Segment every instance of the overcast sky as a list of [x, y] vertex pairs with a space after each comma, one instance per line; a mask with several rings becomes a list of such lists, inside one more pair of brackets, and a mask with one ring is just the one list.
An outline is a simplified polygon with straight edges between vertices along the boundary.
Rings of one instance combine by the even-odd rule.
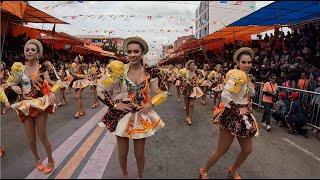
[[[195, 15], [195, 10], [199, 5], [201, 1], [127, 1], [58, 1], [29, 1], [31, 5], [45, 12], [71, 24], [69, 25], [56, 25], [56, 32], [65, 32], [72, 35], [103, 34], [109, 36], [109, 34], [103, 30], [116, 30], [116, 32], [110, 35], [113, 37], [121, 37], [125, 38], [129, 36], [140, 36], [146, 39], [151, 47], [151, 51], [161, 48], [161, 44], [169, 44], [174, 42], [178, 36], [189, 35], [192, 33], [191, 28], [188, 32], [184, 29], [189, 29], [190, 26], [194, 26], [194, 22], [192, 20]], [[28, 26], [46, 29], [52, 29], [53, 25], [51, 24], [31, 24]], [[133, 15], [136, 17], [125, 18], [102, 16], [101, 15]], [[257, 8], [259, 8], [273, 1], [264, 1], [260, 2], [257, 2]], [[127, 32], [130, 30], [146, 30], [149, 32]], [[85, 15], [95, 15], [95, 17], [88, 17]], [[95, 33], [96, 30], [102, 30], [98, 33]], [[75, 18], [69, 17], [71, 16], [78, 16]], [[146, 17], [151, 16], [151, 20]], [[160, 32], [162, 28], [165, 32]], [[169, 32], [166, 30], [172, 30]]]

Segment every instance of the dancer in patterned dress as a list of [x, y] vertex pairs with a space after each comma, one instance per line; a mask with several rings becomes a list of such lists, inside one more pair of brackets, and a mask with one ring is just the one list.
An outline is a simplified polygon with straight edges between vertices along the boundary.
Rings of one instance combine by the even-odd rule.
[[82, 99], [82, 93], [84, 89], [85, 88], [90, 85], [90, 81], [87, 79], [89, 78], [88, 73], [86, 67], [86, 65], [82, 63], [83, 61], [83, 57], [79, 55], [79, 56], [76, 57], [74, 61], [75, 64], [72, 65], [72, 68], [74, 68], [74, 73], [75, 73], [73, 78], [74, 78], [72, 82], [71, 81], [72, 87], [73, 88], [74, 88], [76, 92], [77, 103], [78, 109], [75, 115], [74, 115], [77, 120], [80, 116], [86, 115], [85, 114], [85, 112]]
[[200, 169], [200, 176], [203, 180], [208, 178], [207, 173], [212, 166], [228, 151], [235, 137], [237, 138], [241, 147], [241, 151], [233, 165], [227, 168], [229, 175], [234, 179], [241, 179], [240, 175], [237, 172], [237, 170], [252, 151], [252, 138], [258, 135], [258, 128], [252, 109], [252, 98], [255, 92], [253, 84], [248, 76], [248, 72], [252, 65], [252, 60], [254, 57], [254, 53], [252, 49], [247, 47], [244, 47], [237, 50], [233, 55], [233, 59], [239, 69], [230, 70], [226, 75], [226, 82], [221, 96], [224, 107], [214, 118], [214, 123], [220, 127], [217, 149], [211, 153], [205, 166]]
[[213, 72], [212, 70], [208, 76], [208, 77], [211, 81], [211, 85], [212, 84], [210, 88], [214, 93], [214, 106], [218, 106], [221, 102], [221, 93], [223, 89], [224, 85], [224, 75], [222, 73], [222, 66], [219, 64], [217, 64], [214, 69]]
[[56, 71], [53, 64], [49, 61], [45, 61], [43, 66], [41, 67], [44, 67], [44, 72], [45, 70], [44, 76], [45, 80], [47, 80], [49, 84], [55, 92], [58, 91], [54, 89], [61, 89], [63, 86], [63, 84], [60, 78], [60, 77]]
[[174, 72], [175, 79], [174, 83], [176, 87], [177, 93], [177, 102], [180, 103], [181, 101], [181, 96], [183, 85], [183, 81], [181, 69], [181, 65], [179, 64], [175, 67]]
[[92, 83], [93, 89], [94, 98], [94, 102], [92, 106], [90, 107], [95, 108], [99, 107], [99, 104], [97, 96], [97, 80], [101, 78], [102, 76], [102, 72], [100, 66], [95, 62], [92, 66], [90, 70], [89, 69], [90, 73], [90, 79]]
[[[8, 86], [6, 82], [10, 75], [9, 71], [8, 70], [7, 68], [6, 70], [6, 66], [4, 62], [1, 62], [0, 67], [0, 85], [3, 91], [8, 87], [6, 86]], [[1, 114], [6, 114], [7, 110], [7, 109], [9, 107], [5, 106], [4, 102], [1, 102]]]
[[[28, 139], [30, 148], [32, 151], [36, 161], [36, 168], [46, 174], [52, 172], [54, 168], [54, 160], [52, 156], [52, 148], [47, 136], [47, 129], [48, 113], [53, 113], [55, 108], [55, 97], [54, 93], [58, 90], [54, 91], [44, 77], [45, 70], [44, 65], [38, 64], [38, 59], [43, 56], [43, 48], [41, 43], [37, 39], [32, 39], [27, 41], [24, 47], [24, 54], [27, 60], [25, 67], [21, 62], [14, 62], [11, 68], [11, 75], [8, 80], [9, 86], [6, 90], [10, 91], [17, 94], [12, 104], [11, 102], [11, 107], [16, 111], [21, 122], [24, 126]], [[44, 145], [48, 158], [48, 163], [47, 168], [43, 166], [39, 156], [36, 144], [36, 134], [38, 134], [40, 140]], [[19, 102], [15, 102], [16, 99]]]
[[61, 106], [63, 106], [67, 104], [67, 102], [65, 96], [65, 90], [69, 87], [70, 83], [72, 80], [72, 78], [67, 68], [63, 65], [60, 70], [58, 74], [60, 79], [62, 82], [62, 86], [60, 90], [60, 102], [56, 105]]
[[204, 64], [203, 68], [200, 72], [199, 83], [201, 88], [203, 92], [202, 100], [202, 104], [205, 105], [205, 103], [207, 95], [207, 91], [208, 89], [211, 85], [210, 79], [208, 78], [209, 72], [209, 66], [208, 64]]
[[[9, 102], [2, 86], [0, 86], [0, 101], [2, 105], [3, 103], [4, 108], [8, 108], [10, 107], [10, 103]], [[0, 150], [0, 157], [3, 157], [4, 153], [4, 149], [1, 145]]]
[[186, 115], [186, 120], [188, 124], [188, 125], [192, 125], [192, 114], [193, 112], [195, 99], [200, 97], [204, 94], [203, 93], [199, 86], [196, 73], [196, 68], [194, 60], [189, 60], [186, 64], [187, 71], [185, 74], [184, 81], [184, 85], [183, 92], [185, 105]]
[[[106, 104], [109, 108], [108, 112], [104, 115], [103, 121], [108, 129], [116, 135], [119, 153], [119, 160], [123, 175], [126, 179], [128, 177], [127, 164], [127, 158], [129, 146], [129, 139], [134, 139], [134, 152], [137, 162], [138, 173], [137, 177], [142, 179], [145, 160], [144, 151], [146, 138], [155, 134], [155, 132], [164, 127], [163, 121], [153, 109], [156, 106], [166, 100], [167, 92], [159, 89], [158, 84], [159, 69], [155, 68], [144, 68], [142, 63], [143, 55], [148, 52], [148, 45], [141, 37], [131, 37], [124, 40], [124, 47], [128, 55], [129, 64], [124, 65], [121, 61], [113, 61], [108, 64], [108, 67], [111, 73], [105, 78], [103, 78], [99, 81], [98, 92], [99, 99]], [[150, 95], [150, 90], [153, 90], [156, 94], [153, 98]], [[113, 96], [112, 97], [108, 92], [112, 92]]]
[[168, 65], [165, 72], [167, 77], [168, 94], [170, 97], [171, 95], [171, 87], [173, 83], [175, 77], [174, 76], [173, 69], [173, 65]]

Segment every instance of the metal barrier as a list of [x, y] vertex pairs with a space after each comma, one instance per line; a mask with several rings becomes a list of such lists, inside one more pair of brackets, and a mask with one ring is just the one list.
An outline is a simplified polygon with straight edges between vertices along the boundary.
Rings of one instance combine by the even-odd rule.
[[[289, 94], [293, 91], [295, 91], [299, 93], [299, 99], [309, 104], [308, 108], [309, 110], [308, 116], [310, 119], [310, 123], [308, 123], [308, 125], [319, 130], [320, 130], [320, 93], [308, 91], [280, 86], [278, 86], [278, 92], [285, 92], [289, 97]], [[256, 94], [254, 98], [253, 99], [253, 104], [257, 106], [258, 110], [259, 109], [264, 107], [262, 103], [263, 91], [263, 87], [264, 83], [260, 82], [256, 82], [256, 86], [255, 91], [256, 89]]]

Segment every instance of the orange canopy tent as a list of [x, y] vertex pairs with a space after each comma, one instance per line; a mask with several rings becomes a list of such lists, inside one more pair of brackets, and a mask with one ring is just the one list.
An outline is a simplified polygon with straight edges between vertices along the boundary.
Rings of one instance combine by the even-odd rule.
[[8, 28], [8, 31], [12, 33], [12, 35], [16, 37], [21, 34], [26, 34], [31, 37], [29, 38], [36, 39], [40, 39], [40, 34], [41, 30], [34, 28], [23, 26], [19, 24], [11, 23], [10, 24]]
[[0, 4], [1, 11], [14, 15], [14, 17], [11, 17], [10, 20], [12, 22], [24, 22], [41, 23], [45, 23], [64, 24], [69, 24], [52, 16], [28, 4], [22, 1], [1, 1], [1, 6]]
[[200, 46], [199, 47], [200, 40], [198, 39], [193, 38], [186, 40], [182, 45], [181, 43], [180, 47], [175, 51], [171, 53], [178, 53], [175, 55], [179, 56], [178, 55], [185, 53], [183, 52], [194, 50], [199, 48]]
[[229, 26], [231, 27], [226, 27], [218, 31], [207, 36], [202, 40], [202, 44], [204, 45], [206, 49], [216, 50], [220, 48], [225, 44], [223, 43], [230, 43], [235, 41], [236, 40], [240, 40], [244, 42], [252, 41], [251, 40], [251, 35], [256, 34], [270, 30], [276, 28], [273, 26]]
[[[26, 3], [22, 1], [1, 1], [0, 7], [1, 13], [1, 36], [3, 36], [1, 51], [3, 51], [3, 45], [5, 41], [5, 36], [8, 30], [9, 28], [10, 30], [9, 24], [10, 22], [14, 22], [18, 23], [22, 25], [23, 22], [42, 23], [66, 24], [69, 24], [52, 16], [38, 9], [33, 7]], [[26, 28], [23, 29], [26, 30]], [[34, 32], [36, 31], [31, 31]]]
[[202, 39], [190, 39], [188, 40], [179, 47], [174, 53], [179, 53], [176, 55], [182, 54], [185, 52], [199, 49], [202, 47], [205, 49], [216, 50], [220, 48], [226, 43], [234, 42], [236, 40], [241, 40], [245, 42], [250, 41], [251, 39], [251, 35], [256, 34], [276, 28], [273, 26], [232, 26], [230, 27], [226, 27], [220, 30], [209, 35]]
[[54, 44], [54, 48], [56, 49], [60, 49], [65, 47], [66, 43], [67, 44], [73, 47], [73, 48], [78, 45], [83, 45], [84, 41], [68, 34], [67, 33], [59, 32], [55, 32], [53, 36], [53, 32], [48, 30], [41, 30], [41, 40], [42, 38], [44, 42], [48, 44]]
[[243, 36], [249, 36], [253, 34], [257, 34], [262, 32], [267, 31], [271, 29], [274, 29], [274, 26], [232, 26], [230, 27], [226, 27], [220, 30], [205, 37], [204, 40], [209, 40], [222, 38], [226, 39], [231, 38], [236, 38], [238, 39], [242, 37]]

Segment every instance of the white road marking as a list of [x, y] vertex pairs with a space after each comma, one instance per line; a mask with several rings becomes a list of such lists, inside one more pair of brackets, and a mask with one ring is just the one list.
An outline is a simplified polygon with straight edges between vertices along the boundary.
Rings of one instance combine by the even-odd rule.
[[[80, 128], [75, 132], [64, 142], [53, 152], [53, 158], [56, 160], [55, 167], [58, 167], [60, 164], [68, 155], [78, 144], [92, 128], [96, 126], [97, 122], [101, 120], [101, 119], [108, 109], [107, 105], [100, 110], [87, 122]], [[28, 179], [46, 179], [48, 178], [50, 174], [46, 175], [36, 169], [35, 169], [25, 178]], [[43, 162], [44, 165], [46, 165], [48, 159], [46, 158]]]
[[113, 151], [116, 144], [116, 139], [114, 135], [112, 135], [108, 130], [107, 132], [98, 146], [84, 167], [81, 172], [77, 179], [102, 179], [103, 174], [107, 166]]
[[307, 155], [320, 162], [320, 158], [316, 156], [316, 155], [311, 152], [310, 152], [298, 145], [286, 138], [282, 138], [283, 140], [289, 143], [298, 149], [302, 151], [307, 154]]

